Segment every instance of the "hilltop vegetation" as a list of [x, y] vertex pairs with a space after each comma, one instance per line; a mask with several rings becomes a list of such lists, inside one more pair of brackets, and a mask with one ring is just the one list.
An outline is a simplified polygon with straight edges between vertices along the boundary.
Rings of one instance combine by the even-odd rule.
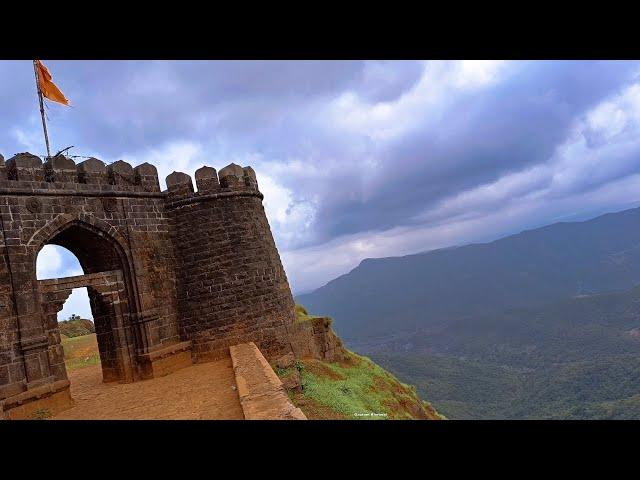
[[371, 355], [379, 364], [391, 370], [400, 378], [409, 379], [417, 385], [419, 394], [426, 391], [437, 410], [451, 419], [640, 419], [640, 398], [637, 374], [640, 363], [638, 357], [616, 357], [590, 362], [571, 362], [553, 367], [548, 370], [539, 367], [531, 370], [514, 368], [491, 363], [445, 356], [433, 356], [422, 354], [403, 354], [396, 353]]
[[[298, 360], [294, 368], [276, 370], [279, 376], [285, 379], [293, 375], [299, 376], [299, 387], [289, 392], [291, 400], [311, 419], [443, 419], [432, 406], [419, 398], [415, 387], [404, 384], [368, 358], [346, 351], [345, 357], [342, 361], [330, 362], [314, 359]], [[296, 310], [298, 321], [307, 321], [313, 318], [304, 307], [297, 305]]]
[[87, 335], [95, 332], [95, 328], [94, 324], [91, 320], [83, 319], [73, 314], [68, 320], [58, 322], [58, 327], [61, 335], [70, 338]]
[[404, 380], [416, 384], [420, 393], [429, 392], [429, 398], [440, 412], [451, 418], [492, 418], [615, 419], [640, 418], [640, 341], [636, 330], [640, 325], [640, 287], [627, 292], [575, 298], [538, 308], [518, 309], [456, 322], [446, 328], [415, 332], [376, 344], [360, 344], [356, 349], [366, 352], [377, 362]]
[[[422, 400], [417, 396], [416, 388], [400, 382], [392, 375], [367, 358], [349, 351], [344, 361], [330, 363], [313, 359], [300, 360], [297, 365], [301, 378], [301, 392], [290, 392], [290, 397], [296, 406], [300, 407], [309, 419], [443, 419], [428, 402]], [[286, 376], [287, 372], [278, 373]]]

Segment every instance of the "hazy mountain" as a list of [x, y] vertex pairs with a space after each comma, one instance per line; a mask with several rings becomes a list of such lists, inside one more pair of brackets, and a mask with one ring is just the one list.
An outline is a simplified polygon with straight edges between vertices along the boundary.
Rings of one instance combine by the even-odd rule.
[[560, 223], [510, 236], [490, 243], [451, 248], [402, 257], [365, 260], [356, 269], [313, 292], [296, 298], [311, 312], [335, 317], [334, 327], [354, 350], [369, 356], [403, 380], [416, 385], [420, 394], [430, 399], [436, 409], [451, 418], [640, 418], [640, 286], [640, 209], [635, 208], [582, 222]]
[[516, 307], [543, 305], [574, 296], [629, 289], [640, 282], [640, 208], [604, 215], [584, 222], [562, 223], [527, 231], [492, 242], [438, 250], [408, 256], [365, 260], [355, 269], [311, 293], [298, 296], [296, 300], [313, 313], [333, 316], [336, 332], [347, 340], [359, 340], [451, 324], [455, 321]]

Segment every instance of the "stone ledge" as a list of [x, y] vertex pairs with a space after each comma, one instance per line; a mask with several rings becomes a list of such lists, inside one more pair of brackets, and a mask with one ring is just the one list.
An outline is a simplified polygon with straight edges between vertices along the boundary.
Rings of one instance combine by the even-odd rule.
[[165, 199], [167, 196], [167, 192], [128, 191], [118, 190], [81, 190], [61, 189], [57, 190], [53, 188], [49, 189], [35, 188], [34, 189], [24, 188], [7, 187], [0, 181], [0, 194], [7, 196], [61, 196], [84, 197], [107, 197], [130, 198], [154, 198]]
[[71, 386], [69, 380], [61, 380], [58, 381], [27, 390], [21, 393], [5, 399], [2, 404], [5, 409], [9, 409], [35, 399], [41, 398], [49, 394], [55, 393]]
[[280, 380], [255, 344], [252, 342], [229, 347], [241, 405], [246, 420], [306, 420], [304, 413], [292, 404]]
[[241, 190], [237, 191], [233, 191], [205, 194], [199, 195], [198, 193], [194, 193], [189, 197], [173, 201], [167, 201], [167, 208], [172, 209], [196, 203], [223, 198], [238, 197], [256, 197], [263, 201], [264, 197], [262, 193], [258, 191], [250, 191]]
[[147, 379], [156, 378], [171, 374], [183, 368], [190, 367], [193, 363], [191, 352], [192, 341], [185, 341], [162, 348], [144, 354], [138, 355], [142, 378]]
[[29, 418], [29, 415], [40, 408], [45, 408], [49, 410], [54, 414], [71, 407], [73, 403], [69, 393], [70, 384], [69, 380], [61, 380], [30, 389], [18, 394], [0, 401], [0, 418], [15, 419], [24, 419]]
[[122, 274], [121, 270], [113, 270], [111, 271], [107, 271], [89, 274], [85, 274], [74, 276], [48, 279], [38, 280], [38, 284], [42, 287], [43, 292], [48, 292], [58, 287], [62, 287], [72, 289], [88, 286], [92, 286], [110, 281], [114, 283], [118, 281], [118, 278], [122, 278]]
[[192, 347], [192, 341], [190, 340], [170, 345], [166, 347], [141, 355], [140, 356], [141, 358], [152, 362], [175, 354], [182, 351], [190, 350]]

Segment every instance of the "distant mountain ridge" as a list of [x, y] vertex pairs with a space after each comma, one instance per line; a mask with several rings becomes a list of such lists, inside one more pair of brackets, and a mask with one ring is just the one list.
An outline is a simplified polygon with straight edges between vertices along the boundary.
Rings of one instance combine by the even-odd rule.
[[408, 256], [365, 260], [353, 270], [310, 293], [297, 296], [296, 301], [306, 306], [311, 313], [332, 316], [335, 320], [334, 327], [339, 335], [346, 340], [388, 335], [447, 324], [455, 320], [502, 311], [506, 309], [544, 305], [573, 296], [626, 290], [640, 283], [640, 207], [603, 215], [583, 222], [562, 222], [508, 236], [493, 242], [446, 248]]

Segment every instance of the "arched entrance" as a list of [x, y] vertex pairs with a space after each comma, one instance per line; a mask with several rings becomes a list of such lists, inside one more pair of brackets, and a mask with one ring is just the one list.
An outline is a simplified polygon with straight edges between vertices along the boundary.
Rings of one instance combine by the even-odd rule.
[[144, 343], [131, 321], [135, 316], [136, 301], [130, 274], [130, 267], [123, 248], [116, 239], [97, 226], [78, 219], [71, 219], [52, 230], [46, 239], [38, 239], [38, 251], [48, 244], [64, 247], [77, 257], [84, 274], [70, 277], [37, 281], [40, 301], [45, 318], [45, 329], [49, 342], [49, 361], [51, 373], [57, 380], [67, 379], [57, 320], [57, 315], [74, 288], [87, 287], [95, 325], [104, 382], [117, 381], [132, 382], [140, 377], [136, 367], [136, 352], [143, 349]]

